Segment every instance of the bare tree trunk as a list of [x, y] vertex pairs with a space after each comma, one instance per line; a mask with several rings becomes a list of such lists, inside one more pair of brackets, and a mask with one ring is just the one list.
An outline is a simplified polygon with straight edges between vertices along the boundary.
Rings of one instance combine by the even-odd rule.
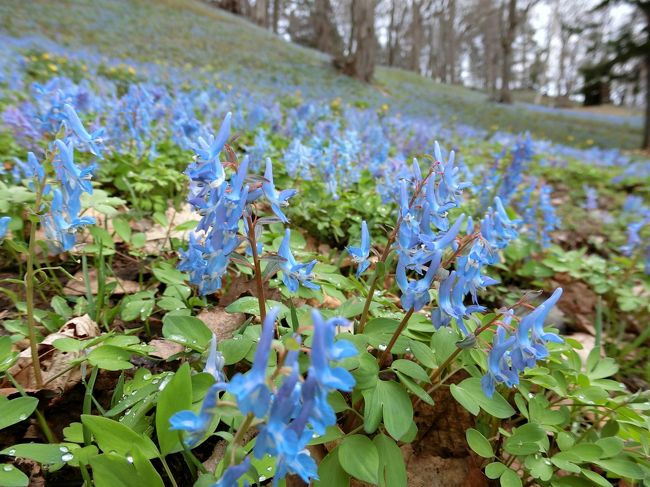
[[281, 4], [281, 0], [273, 0], [273, 14], [272, 25], [273, 31], [276, 35], [278, 32], [280, 14], [280, 11], [282, 6]]
[[339, 35], [334, 24], [334, 14], [330, 0], [316, 0], [314, 6], [314, 10], [311, 16], [314, 30], [315, 44], [316, 49], [334, 56], [341, 56], [342, 44]]
[[[650, 49], [647, 49], [644, 59], [644, 64], [646, 80], [645, 101], [645, 119], [644, 124], [642, 148], [646, 150], [650, 150]], [[645, 3], [641, 9], [645, 15], [646, 19], [645, 31], [650, 33], [650, 3]]]
[[455, 84], [457, 80], [456, 75], [456, 61], [457, 41], [455, 29], [456, 13], [456, 0], [449, 0], [447, 8], [446, 33], [446, 59], [448, 66], [448, 77], [447, 82]]
[[390, 20], [388, 30], [387, 55], [387, 62], [390, 67], [394, 65], [393, 41], [395, 25], [395, 20], [396, 0], [391, 1]]
[[410, 27], [411, 47], [409, 58], [408, 69], [420, 73], [420, 60], [423, 41], [423, 27], [421, 7], [422, 7], [421, 2], [414, 0], [412, 6], [412, 19]]
[[268, 27], [268, 0], [256, 0], [253, 8], [252, 17], [255, 23], [259, 25], [264, 27]]
[[370, 82], [373, 76], [376, 60], [377, 44], [375, 34], [375, 12], [376, 4], [375, 0], [355, 0], [351, 2], [351, 18], [352, 26], [350, 40], [349, 54], [346, 58], [335, 60], [335, 65], [340, 68], [343, 73], [361, 80], [365, 82]]
[[501, 39], [502, 55], [501, 88], [498, 100], [501, 103], [512, 103], [512, 95], [510, 91], [510, 82], [512, 71], [512, 49], [516, 31], [517, 23], [517, 0], [508, 0], [508, 11], [506, 24], [503, 29]]

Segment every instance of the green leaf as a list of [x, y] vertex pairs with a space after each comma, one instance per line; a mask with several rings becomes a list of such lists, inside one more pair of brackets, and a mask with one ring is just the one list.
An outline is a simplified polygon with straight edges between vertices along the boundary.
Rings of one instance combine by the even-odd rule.
[[475, 416], [479, 415], [480, 410], [480, 406], [473, 396], [464, 389], [459, 386], [455, 384], [451, 384], [450, 389], [452, 395], [456, 401], [464, 407], [468, 411]]
[[601, 438], [594, 443], [601, 448], [603, 452], [601, 458], [608, 458], [613, 457], [617, 455], [623, 450], [624, 446], [623, 440], [617, 437], [608, 437], [604, 438]]
[[350, 476], [342, 467], [339, 460], [339, 447], [336, 447], [325, 456], [318, 466], [318, 472], [319, 480], [314, 482], [314, 487], [331, 487], [329, 486], [346, 487], [350, 485]]
[[423, 382], [429, 382], [429, 378], [428, 375], [421, 366], [412, 361], [403, 359], [398, 359], [391, 364], [391, 368], [396, 371], [398, 371], [418, 381]]
[[21, 471], [14, 466], [10, 464], [0, 464], [0, 485], [4, 487], [27, 487], [29, 484], [29, 478]]
[[34, 412], [38, 404], [38, 399], [33, 397], [20, 397], [15, 399], [10, 400], [0, 403], [0, 430], [26, 419]]
[[434, 405], [434, 402], [430, 395], [414, 381], [400, 372], [396, 372], [397, 376], [399, 377], [400, 381], [407, 389], [418, 397], [422, 401], [432, 406]]
[[494, 455], [493, 449], [490, 443], [478, 430], [470, 428], [466, 432], [466, 438], [469, 445], [472, 450], [480, 456], [484, 458], [492, 458]]
[[30, 459], [42, 464], [58, 464], [66, 462], [65, 455], [70, 455], [70, 449], [71, 445], [67, 444], [49, 444], [26, 443], [14, 445], [1, 451], [0, 455], [5, 455]]
[[72, 309], [68, 305], [66, 301], [63, 297], [59, 296], [54, 296], [51, 301], [51, 305], [53, 310], [60, 316], [65, 320], [68, 320], [72, 315]]
[[612, 484], [606, 479], [597, 473], [587, 469], [582, 469], [581, 473], [594, 484], [603, 487], [612, 487]]
[[501, 475], [500, 480], [500, 485], [503, 487], [522, 487], [522, 482], [516, 472], [510, 469], [505, 469]]
[[137, 453], [134, 454], [132, 463], [124, 456], [113, 453], [108, 453], [93, 457], [90, 462], [93, 472], [93, 478], [95, 487], [113, 487], [118, 485], [122, 487], [163, 487], [164, 485], [162, 480], [151, 464], [148, 459], [140, 459], [136, 460]]
[[619, 370], [619, 366], [613, 358], [600, 358], [593, 368], [590, 371], [587, 375], [588, 375], [590, 379], [595, 380], [604, 378], [609, 377], [615, 374]]
[[[259, 316], [259, 304], [258, 299], [252, 296], [245, 296], [240, 298], [226, 307], [226, 312], [231, 313], [244, 313]], [[289, 308], [280, 302], [272, 300], [266, 300], [266, 308], [267, 312], [278, 305], [281, 310], [279, 316], [281, 318], [285, 316], [289, 313]]]
[[166, 311], [173, 311], [182, 309], [186, 309], [187, 307], [184, 302], [180, 299], [176, 297], [170, 296], [165, 296], [157, 301], [157, 306]]
[[511, 417], [515, 412], [511, 405], [497, 392], [495, 392], [492, 398], [486, 397], [482, 390], [481, 384], [479, 378], [472, 377], [464, 380], [456, 386], [462, 389], [486, 412], [491, 415], [500, 419], [505, 419]]
[[525, 458], [525, 465], [532, 476], [545, 482], [551, 479], [554, 471], [552, 464], [548, 458], [538, 455], [530, 455]]
[[339, 446], [338, 458], [341, 466], [350, 475], [360, 480], [373, 484], [378, 484], [379, 455], [376, 447], [368, 437], [363, 435], [353, 435], [345, 438]]
[[603, 459], [598, 461], [598, 466], [617, 476], [635, 480], [640, 480], [644, 478], [644, 471], [635, 462], [621, 458], [612, 458], [610, 459]]
[[225, 365], [229, 365], [237, 363], [246, 357], [254, 343], [250, 337], [240, 335], [231, 339], [223, 340], [218, 343], [218, 348], [223, 354], [225, 361]]
[[132, 352], [116, 346], [104, 344], [93, 349], [87, 356], [88, 362], [92, 365], [107, 370], [113, 371], [130, 369], [134, 366], [129, 362]]
[[116, 421], [104, 417], [87, 415], [81, 415], [82, 424], [89, 429], [93, 435], [98, 446], [104, 452], [109, 452], [113, 451], [120, 455], [126, 456], [138, 450], [145, 458], [151, 459], [159, 456], [159, 453], [155, 445], [147, 435], [137, 433], [128, 427]]
[[157, 405], [155, 418], [156, 426], [156, 432], [162, 456], [182, 450], [182, 445], [180, 444], [178, 432], [174, 430], [170, 430], [170, 425], [169, 420], [173, 414], [183, 410], [188, 410], [191, 408], [192, 386], [189, 363], [185, 362], [178, 370], [159, 395]]
[[124, 218], [114, 218], [112, 221], [113, 227], [118, 236], [125, 242], [128, 243], [130, 239], [132, 232], [128, 220]]
[[440, 363], [444, 362], [456, 349], [456, 343], [461, 337], [449, 327], [442, 327], [435, 331], [431, 339], [431, 347], [435, 354], [437, 362]]
[[390, 381], [385, 381], [379, 380], [377, 384], [377, 388], [379, 400], [383, 407], [383, 421], [387, 431], [397, 441], [407, 433], [411, 425], [413, 418], [413, 411], [412, 404], [408, 395], [404, 389], [397, 383]]
[[152, 269], [154, 276], [162, 283], [170, 285], [183, 284], [187, 280], [187, 275], [182, 272], [178, 270], [174, 267], [167, 263], [162, 263]]
[[428, 346], [421, 342], [415, 340], [411, 340], [408, 342], [408, 346], [416, 359], [424, 366], [432, 369], [437, 366], [435, 360], [433, 351]]
[[527, 423], [515, 429], [513, 435], [504, 442], [504, 449], [508, 452], [515, 455], [526, 455], [543, 451], [547, 448], [548, 438], [544, 429], [535, 423]]
[[346, 434], [336, 425], [334, 425], [327, 427], [326, 431], [324, 435], [313, 438], [309, 443], [309, 445], [316, 445], [330, 442], [342, 437]]
[[379, 463], [378, 478], [380, 487], [407, 487], [407, 474], [402, 451], [394, 440], [383, 434], [379, 434], [373, 438], [373, 443], [377, 449], [379, 457]]
[[498, 479], [507, 468], [503, 463], [498, 462], [494, 462], [486, 465], [485, 472], [486, 476], [490, 479]]
[[167, 314], [163, 319], [163, 336], [170, 341], [176, 342], [198, 351], [204, 351], [212, 337], [212, 333], [208, 327], [199, 319], [191, 316], [175, 315]]

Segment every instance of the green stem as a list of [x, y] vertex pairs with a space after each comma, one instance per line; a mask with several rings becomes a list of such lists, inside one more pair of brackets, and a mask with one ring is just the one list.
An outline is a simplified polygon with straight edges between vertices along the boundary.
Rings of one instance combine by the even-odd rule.
[[96, 310], [94, 297], [92, 291], [90, 278], [86, 253], [84, 252], [82, 255], [82, 272], [84, 280], [86, 293], [86, 297], [88, 304], [88, 312], [89, 316], [94, 317], [96, 316], [95, 311]]
[[397, 340], [408, 323], [409, 320], [414, 312], [414, 308], [410, 308], [408, 312], [404, 316], [402, 320], [393, 334], [390, 341], [387, 346], [380, 358], [379, 363], [379, 368], [382, 369], [386, 366], [390, 356], [391, 356], [391, 352]]
[[[255, 272], [255, 280], [257, 289], [259, 309], [260, 309], [260, 318], [263, 323], [266, 316], [265, 299], [260, 260], [257, 251], [257, 245], [253, 220], [250, 214], [246, 216], [248, 227], [248, 237], [252, 253]], [[276, 337], [278, 333], [278, 331], [276, 327]]]
[[178, 485], [163, 455], [160, 455], [159, 458], [160, 459], [164, 469], [173, 487], [178, 487]]
[[252, 413], [248, 413], [248, 414], [239, 428], [232, 442], [231, 446], [230, 465], [235, 465], [236, 453], [238, 443], [242, 441], [244, 436], [250, 427], [255, 417]]
[[[83, 414], [90, 415], [92, 411], [92, 395], [95, 383], [97, 378], [98, 372], [98, 367], [93, 367], [89, 381], [86, 385], [86, 387], [83, 404]], [[84, 424], [83, 429], [84, 445], [89, 446], [91, 442], [91, 432]]]
[[92, 481], [88, 472], [86, 465], [80, 462], [79, 464], [82, 477], [84, 481], [83, 487], [92, 487]]
[[[179, 440], [183, 449], [183, 454], [185, 459], [188, 464], [189, 468], [191, 464], [202, 473], [207, 475], [209, 472], [205, 467], [192, 452], [183, 440], [182, 433], [183, 432], [179, 431]], [[192, 472], [193, 476], [196, 472]]]
[[[34, 314], [35, 309], [34, 302], [34, 263], [36, 252], [36, 222], [31, 220], [26, 268], [24, 279], [26, 298], [26, 308], [28, 331], [32, 361], [32, 365], [36, 389], [40, 389], [43, 382], [40, 363], [36, 333], [36, 326]], [[35, 204], [35, 214], [38, 214], [42, 201], [44, 188], [45, 184], [38, 183]]]

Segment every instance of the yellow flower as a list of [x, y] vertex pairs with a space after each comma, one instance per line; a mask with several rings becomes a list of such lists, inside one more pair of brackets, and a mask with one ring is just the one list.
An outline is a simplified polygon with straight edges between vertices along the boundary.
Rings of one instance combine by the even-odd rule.
[[49, 65], [48, 63], [48, 67], [51, 71], [56, 72], [58, 71], [58, 67], [54, 64], [50, 63]]
[[134, 67], [130, 66], [129, 66], [127, 70], [129, 74], [134, 75], [136, 74], [136, 69]]
[[46, 60], [50, 58], [50, 57], [49, 53], [43, 53], [42, 56], [43, 59]]
[[571, 142], [572, 140], [573, 142], [575, 138], [573, 137], [575, 136], [569, 135], [567, 136], [567, 140]]
[[586, 142], [587, 145], [593, 145], [594, 143], [595, 142], [591, 139], [588, 139]]
[[496, 124], [492, 124], [494, 125], [491, 125], [490, 129], [493, 131], [495, 131], [499, 129], [499, 125]]

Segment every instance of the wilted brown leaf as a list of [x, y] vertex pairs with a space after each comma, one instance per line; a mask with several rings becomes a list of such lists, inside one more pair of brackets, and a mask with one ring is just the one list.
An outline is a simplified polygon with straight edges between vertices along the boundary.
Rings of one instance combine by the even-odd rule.
[[[86, 339], [98, 336], [100, 332], [98, 325], [87, 315], [72, 318], [55, 333], [46, 336], [39, 346], [39, 353], [44, 385], [41, 389], [37, 388], [33, 373], [31, 349], [27, 348], [20, 353], [17, 363], [8, 371], [20, 385], [28, 392], [35, 392], [39, 390], [48, 390], [60, 394], [75, 386], [81, 379], [81, 370], [77, 367], [68, 370], [70, 362], [78, 358], [79, 353], [68, 353], [55, 349], [52, 345], [55, 340], [62, 338]], [[6, 388], [10, 386], [5, 380], [0, 386]]]

